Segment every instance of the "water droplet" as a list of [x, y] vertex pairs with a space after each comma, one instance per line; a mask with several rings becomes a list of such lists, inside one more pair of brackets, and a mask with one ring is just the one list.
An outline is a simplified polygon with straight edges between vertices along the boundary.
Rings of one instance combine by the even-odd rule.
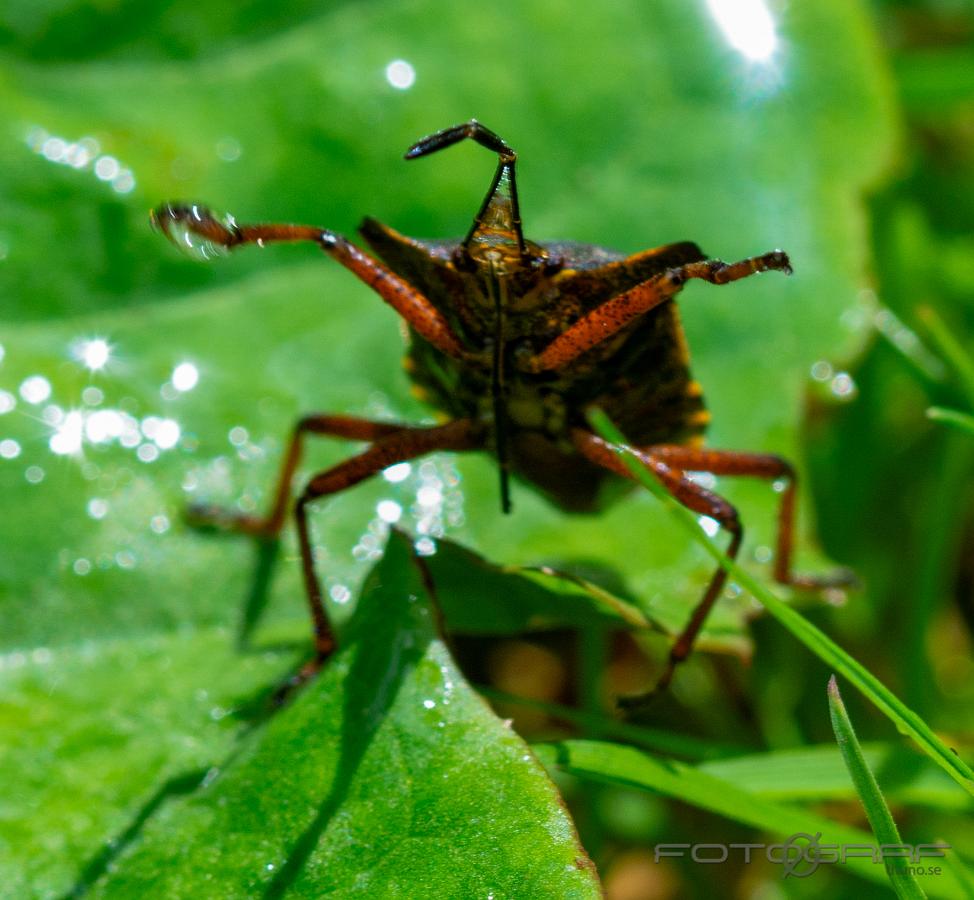
[[103, 443], [121, 436], [125, 429], [125, 423], [121, 414], [115, 410], [98, 410], [88, 415], [85, 421], [85, 437], [93, 443]]
[[197, 385], [199, 378], [199, 373], [197, 367], [193, 364], [189, 362], [184, 362], [179, 364], [174, 368], [171, 379], [173, 387], [178, 391], [183, 392], [187, 392], [193, 389]]
[[32, 484], [38, 484], [45, 478], [45, 472], [41, 467], [34, 465], [27, 467], [25, 473], [25, 477], [28, 482]]
[[227, 135], [216, 142], [216, 153], [219, 158], [226, 162], [234, 162], [240, 158], [242, 151], [242, 147], [238, 140]]
[[89, 516], [94, 519], [99, 520], [104, 518], [107, 514], [109, 510], [109, 505], [106, 499], [94, 497], [89, 500], [86, 509]]
[[236, 426], [231, 428], [228, 435], [230, 443], [238, 447], [247, 443], [249, 436], [247, 429], [242, 426]]
[[111, 346], [104, 338], [96, 338], [77, 342], [73, 349], [74, 356], [88, 369], [94, 371], [104, 368], [108, 362], [111, 355]]
[[833, 376], [833, 368], [831, 364], [824, 360], [819, 360], [812, 365], [810, 371], [811, 376], [815, 381], [822, 382], [828, 381]]
[[161, 453], [156, 445], [148, 443], [139, 444], [136, 454], [139, 460], [145, 463], [150, 463], [156, 461]]
[[427, 485], [419, 488], [416, 495], [419, 505], [425, 507], [431, 507], [440, 505], [443, 498], [442, 492], [439, 487], [431, 485]]
[[753, 556], [756, 562], [761, 563], [766, 563], [771, 561], [773, 554], [771, 548], [763, 545], [755, 548], [753, 552]]
[[422, 537], [415, 541], [414, 547], [418, 556], [430, 556], [436, 554], [436, 545], [434, 540], [429, 537]]
[[88, 575], [92, 568], [91, 562], [85, 558], [78, 558], [74, 563], [72, 568], [75, 573], [80, 576]]
[[181, 429], [179, 425], [175, 420], [169, 419], [163, 419], [159, 421], [152, 438], [155, 444], [162, 450], [170, 449], [176, 445], [179, 440]]
[[851, 375], [846, 372], [838, 372], [831, 381], [830, 388], [831, 392], [839, 399], [845, 401], [852, 400], [857, 393], [858, 389]]
[[101, 404], [104, 399], [104, 394], [102, 390], [94, 386], [88, 386], [82, 390], [82, 401], [89, 406], [96, 406]]
[[15, 459], [21, 454], [21, 446], [15, 439], [5, 439], [0, 442], [0, 458], [7, 459]]
[[376, 513], [381, 520], [386, 523], [393, 524], [399, 521], [402, 515], [403, 510], [400, 504], [391, 500], [382, 500], [377, 504]]
[[224, 217], [222, 221], [208, 210], [195, 205], [187, 209], [168, 209], [163, 211], [160, 221], [160, 225], [173, 244], [190, 257], [202, 261], [228, 255], [229, 249], [222, 244], [201, 235], [193, 228], [193, 223], [222, 226], [226, 227], [233, 224], [232, 218]]
[[150, 519], [150, 527], [153, 532], [157, 534], [162, 534], [169, 530], [170, 526], [169, 518], [163, 514], [158, 514]]
[[82, 414], [76, 410], [68, 413], [57, 427], [56, 431], [49, 440], [49, 447], [52, 452], [59, 455], [69, 455], [79, 452], [82, 446], [84, 421]]
[[21, 384], [19, 388], [20, 395], [27, 402], [33, 404], [38, 404], [43, 402], [49, 398], [51, 393], [51, 386], [48, 380], [44, 377], [40, 375], [33, 375], [25, 379]]
[[385, 69], [385, 76], [388, 83], [393, 87], [399, 90], [406, 90], [410, 88], [414, 85], [416, 78], [415, 68], [407, 61], [400, 59], [396, 59], [389, 63]]
[[410, 475], [412, 468], [411, 464], [407, 462], [403, 462], [391, 466], [385, 469], [383, 473], [384, 479], [391, 483], [397, 483], [405, 480]]
[[346, 604], [351, 598], [351, 590], [345, 585], [341, 584], [337, 584], [330, 588], [329, 594], [330, 598], [336, 603], [341, 604]]
[[707, 536], [712, 537], [716, 536], [720, 528], [719, 522], [714, 518], [707, 516], [700, 516], [697, 521]]
[[119, 173], [121, 168], [117, 159], [109, 155], [105, 155], [98, 158], [94, 165], [94, 171], [95, 175], [99, 180], [106, 181], [112, 181]]
[[434, 700], [430, 699], [427, 699], [422, 702], [425, 709], [431, 709], [435, 708], [436, 704]]
[[13, 410], [16, 406], [16, 399], [14, 395], [9, 392], [4, 390], [0, 390], [0, 414], [4, 414]]

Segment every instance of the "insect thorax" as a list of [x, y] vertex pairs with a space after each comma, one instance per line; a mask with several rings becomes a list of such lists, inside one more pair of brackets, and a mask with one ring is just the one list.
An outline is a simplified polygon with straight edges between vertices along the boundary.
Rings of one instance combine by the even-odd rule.
[[[508, 423], [512, 469], [566, 508], [589, 509], [596, 504], [600, 486], [611, 477], [582, 459], [572, 447], [571, 428], [585, 426], [585, 411], [591, 404], [602, 407], [634, 445], [692, 442], [700, 438], [708, 422], [699, 386], [690, 376], [688, 355], [676, 305], [671, 301], [663, 304], [558, 371], [533, 374], [519, 369], [519, 361], [537, 352], [602, 301], [628, 287], [642, 274], [618, 270], [621, 255], [598, 247], [562, 244], [543, 247], [547, 263], [518, 268], [501, 279], [504, 386], [503, 401]], [[496, 298], [482, 271], [462, 271], [455, 265], [457, 242], [420, 242], [402, 236], [370, 219], [362, 227], [363, 234], [393, 269], [422, 291], [449, 321], [468, 349], [483, 353], [483, 364], [453, 359], [413, 334], [405, 365], [420, 397], [451, 417], [481, 419], [489, 431], [493, 422], [490, 353], [496, 333]]]

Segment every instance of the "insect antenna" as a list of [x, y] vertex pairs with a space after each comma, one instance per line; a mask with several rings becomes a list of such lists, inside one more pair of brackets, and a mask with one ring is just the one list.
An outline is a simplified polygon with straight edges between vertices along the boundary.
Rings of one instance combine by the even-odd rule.
[[508, 240], [513, 240], [522, 259], [527, 257], [520, 215], [515, 173], [516, 153], [498, 135], [476, 120], [472, 119], [468, 122], [447, 128], [421, 139], [408, 149], [404, 158], [410, 160], [438, 151], [466, 139], [470, 139], [498, 154], [499, 160], [495, 174], [481, 207], [461, 245], [466, 253], [482, 234], [500, 235]]

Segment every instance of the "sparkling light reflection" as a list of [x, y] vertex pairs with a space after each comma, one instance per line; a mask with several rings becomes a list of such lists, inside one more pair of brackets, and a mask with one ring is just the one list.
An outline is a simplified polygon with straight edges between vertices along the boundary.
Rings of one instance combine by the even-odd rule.
[[51, 393], [51, 386], [49, 381], [44, 377], [40, 375], [33, 375], [25, 379], [21, 384], [19, 388], [19, 392], [22, 398], [27, 402], [33, 404], [40, 404], [49, 398]]
[[178, 391], [183, 392], [187, 392], [193, 389], [197, 384], [199, 380], [199, 373], [197, 367], [191, 363], [184, 362], [179, 364], [174, 368], [171, 379], [173, 387]]
[[389, 84], [393, 87], [399, 90], [406, 90], [410, 88], [414, 85], [416, 78], [415, 68], [408, 62], [399, 58], [389, 63], [386, 67], [385, 72], [385, 76]]
[[130, 193], [136, 187], [136, 180], [131, 170], [123, 166], [114, 156], [102, 155], [99, 143], [94, 137], [87, 136], [73, 142], [56, 135], [51, 135], [41, 126], [33, 126], [28, 131], [25, 139], [29, 148], [50, 162], [68, 166], [79, 171], [90, 169], [98, 180], [109, 183], [116, 192], [122, 194]]
[[102, 369], [107, 363], [111, 354], [111, 348], [107, 341], [101, 338], [82, 341], [76, 345], [75, 352], [76, 357], [89, 369], [93, 371]]
[[768, 62], [778, 47], [778, 40], [773, 19], [764, 0], [707, 0], [708, 9], [721, 29], [730, 45], [748, 59], [755, 62]]

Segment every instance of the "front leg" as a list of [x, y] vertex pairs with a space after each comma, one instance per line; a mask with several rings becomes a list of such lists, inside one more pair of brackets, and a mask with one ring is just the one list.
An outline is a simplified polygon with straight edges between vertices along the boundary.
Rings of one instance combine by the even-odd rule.
[[788, 257], [784, 251], [775, 251], [729, 264], [716, 259], [691, 262], [668, 269], [624, 292], [609, 299], [582, 317], [535, 355], [521, 361], [518, 368], [533, 374], [564, 368], [584, 353], [612, 336], [637, 318], [675, 296], [688, 279], [700, 279], [716, 284], [725, 284], [761, 272], [774, 269], [790, 274], [792, 270]]
[[416, 333], [450, 357], [462, 359], [469, 357], [446, 319], [422, 293], [342, 236], [332, 231], [311, 226], [284, 224], [239, 225], [231, 221], [224, 223], [206, 208], [198, 205], [165, 204], [152, 212], [152, 222], [175, 244], [180, 247], [179, 230], [187, 231], [204, 240], [229, 249], [246, 244], [262, 245], [272, 242], [313, 242], [372, 289], [404, 318]]

